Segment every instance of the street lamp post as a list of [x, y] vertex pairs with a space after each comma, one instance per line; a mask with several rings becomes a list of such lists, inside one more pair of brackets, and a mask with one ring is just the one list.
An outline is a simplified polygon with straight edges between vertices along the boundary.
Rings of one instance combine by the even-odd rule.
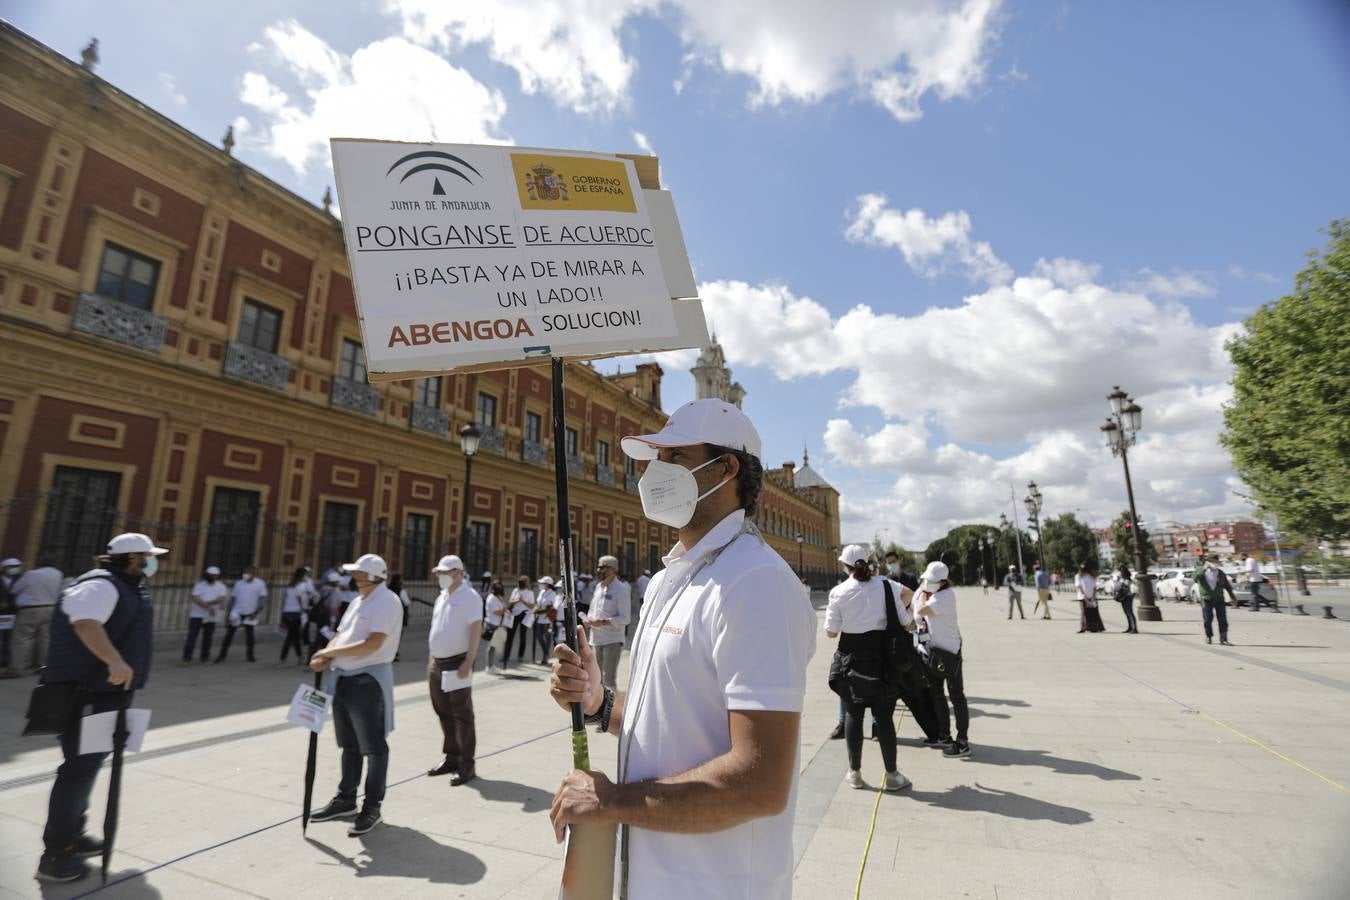
[[1133, 445], [1142, 426], [1142, 408], [1130, 398], [1118, 385], [1107, 397], [1110, 403], [1111, 414], [1101, 428], [1106, 443], [1114, 455], [1122, 459], [1129, 503], [1131, 540], [1140, 599], [1138, 618], [1147, 621], [1162, 621], [1162, 614], [1155, 601], [1152, 582], [1149, 577], [1138, 527], [1139, 518], [1137, 514], [1128, 460], [1128, 448]]
[[1043, 497], [1034, 481], [1029, 481], [1028, 486], [1028, 494], [1024, 499], [1024, 503], [1031, 518], [1037, 533], [1037, 545], [1039, 562], [1042, 571], [1046, 571], [1046, 565], [1039, 515], [1043, 507]]
[[460, 525], [460, 549], [466, 567], [472, 565], [469, 555], [468, 542], [468, 526], [472, 461], [478, 448], [482, 433], [475, 423], [468, 423], [459, 430], [461, 448], [464, 455], [466, 468], [465, 472]]
[[996, 585], [997, 579], [997, 556], [996, 533], [993, 529], [989, 529], [986, 534], [986, 539], [990, 554], [990, 583], [991, 587]]
[[799, 550], [799, 559], [798, 574], [799, 578], [804, 578], [804, 534], [798, 532], [795, 537]]

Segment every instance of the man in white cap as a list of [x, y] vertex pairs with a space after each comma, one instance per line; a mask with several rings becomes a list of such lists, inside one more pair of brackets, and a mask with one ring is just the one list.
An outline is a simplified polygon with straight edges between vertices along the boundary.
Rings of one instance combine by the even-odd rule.
[[465, 579], [464, 565], [457, 555], [445, 555], [432, 570], [441, 589], [434, 604], [429, 635], [428, 687], [433, 708], [439, 720], [443, 736], [442, 748], [444, 758], [441, 764], [427, 771], [429, 776], [452, 774], [451, 786], [459, 786], [475, 778], [476, 735], [470, 681], [482, 631], [482, 604], [480, 596]]
[[[402, 627], [402, 602], [385, 584], [388, 574], [386, 562], [376, 554], [363, 554], [355, 562], [342, 565], [351, 575], [358, 594], [344, 612], [334, 638], [311, 658], [310, 666], [315, 672], [329, 670], [323, 686], [333, 696], [332, 715], [336, 740], [341, 750], [341, 776], [336, 796], [322, 809], [310, 816], [316, 822], [355, 817], [348, 836], [365, 834], [381, 821], [381, 806], [386, 790], [389, 751], [386, 738], [393, 728], [393, 660], [398, 651]], [[364, 802], [358, 814], [356, 796], [361, 781], [363, 758], [366, 765]]]
[[1008, 592], [1008, 620], [1012, 619], [1014, 603], [1020, 616], [1024, 621], [1025, 617], [1022, 609], [1021, 600], [1022, 576], [1015, 565], [1010, 565], [1007, 574], [1004, 579], [1003, 583]]
[[592, 590], [587, 622], [590, 628], [589, 641], [595, 652], [600, 668], [602, 684], [612, 690], [616, 685], [618, 668], [625, 641], [626, 628], [630, 620], [631, 602], [628, 585], [617, 577], [618, 559], [611, 555], [603, 555], [597, 562], [597, 580]]
[[[147, 581], [157, 570], [159, 557], [167, 552], [142, 533], [122, 533], [113, 538], [99, 560], [100, 566], [81, 575], [66, 589], [53, 614], [47, 664], [42, 677], [45, 684], [77, 683], [83, 692], [68, 720], [77, 725], [87, 706], [95, 714], [131, 705], [131, 692], [145, 687], [152, 658], [154, 616]], [[83, 833], [90, 796], [106, 753], [79, 754], [79, 727], [72, 727], [60, 736], [63, 758], [52, 787], [43, 839], [45, 848], [35, 876], [41, 881], [62, 882], [78, 880], [89, 873], [83, 858], [101, 855], [104, 842]]]
[[562, 601], [555, 588], [555, 581], [551, 576], [545, 575], [538, 580], [537, 587], [536, 639], [544, 652], [544, 663], [548, 664], [548, 659], [556, 642], [557, 629], [561, 619]]
[[617, 784], [599, 772], [573, 771], [563, 780], [550, 814], [559, 840], [568, 824], [583, 822], [620, 825], [620, 871], [631, 898], [725, 897], [788, 898], [792, 890], [794, 812], [799, 755], [799, 729], [807, 665], [815, 647], [816, 618], [807, 591], [784, 560], [763, 541], [752, 522], [763, 480], [760, 437], [749, 420], [736, 406], [710, 399], [692, 401], [675, 412], [660, 433], [622, 439], [624, 453], [649, 462], [638, 488], [647, 518], [679, 530], [679, 540], [648, 587], [646, 611], [633, 647], [629, 690], [624, 694], [604, 687], [594, 652], [582, 636], [577, 654], [563, 644], [556, 648], [550, 693], [561, 706], [578, 701], [589, 718], [620, 738]]
[[210, 659], [213, 634], [228, 595], [228, 588], [220, 579], [221, 569], [211, 564], [204, 571], [202, 579], [191, 588], [189, 612], [189, 628], [182, 655], [182, 665], [191, 664], [199, 633], [202, 639], [200, 661], [205, 664]]
[[[230, 593], [230, 606], [226, 622], [226, 631], [215, 663], [220, 663], [226, 658], [236, 632], [241, 627], [245, 630], [246, 660], [255, 663], [255, 629], [266, 606], [268, 591], [265, 581], [257, 577], [255, 566], [249, 565], [243, 569], [242, 576], [234, 585]], [[212, 567], [218, 575], [220, 570]]]

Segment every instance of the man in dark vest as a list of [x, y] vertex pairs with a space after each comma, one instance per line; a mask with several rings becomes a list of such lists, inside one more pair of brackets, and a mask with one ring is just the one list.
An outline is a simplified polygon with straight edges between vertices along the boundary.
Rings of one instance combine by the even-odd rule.
[[106, 554], [98, 558], [99, 566], [76, 579], [65, 591], [53, 614], [47, 667], [42, 677], [45, 684], [74, 683], [81, 687], [80, 698], [60, 739], [64, 758], [52, 788], [44, 837], [45, 850], [38, 865], [37, 879], [63, 883], [84, 877], [90, 871], [81, 858], [100, 855], [103, 842], [83, 833], [90, 796], [106, 753], [79, 754], [79, 721], [88, 706], [93, 714], [129, 706], [133, 692], [146, 685], [153, 648], [153, 610], [146, 581], [158, 568], [158, 557], [168, 552], [142, 533], [123, 533], [109, 541]]
[[1236, 598], [1230, 582], [1226, 574], [1218, 565], [1217, 556], [1209, 556], [1205, 561], [1205, 566], [1194, 574], [1194, 583], [1199, 592], [1202, 603], [1202, 619], [1207, 644], [1211, 644], [1213, 636], [1212, 620], [1217, 617], [1220, 641], [1221, 645], [1230, 645], [1228, 638], [1228, 623], [1224, 598], [1225, 591], [1236, 606]]

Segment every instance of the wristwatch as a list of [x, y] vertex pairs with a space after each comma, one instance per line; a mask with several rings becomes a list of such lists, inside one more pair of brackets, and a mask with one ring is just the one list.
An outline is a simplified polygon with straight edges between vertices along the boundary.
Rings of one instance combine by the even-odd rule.
[[611, 716], [615, 700], [615, 692], [606, 686], [603, 690], [602, 703], [595, 713], [585, 717], [584, 721], [588, 724], [600, 724], [600, 731], [608, 731]]

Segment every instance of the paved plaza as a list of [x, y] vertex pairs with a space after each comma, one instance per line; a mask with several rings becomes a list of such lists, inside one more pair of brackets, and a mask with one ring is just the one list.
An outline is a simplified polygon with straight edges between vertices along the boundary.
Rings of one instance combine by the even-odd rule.
[[[1000, 594], [961, 590], [973, 756], [953, 761], [917, 745], [914, 723], [901, 719], [899, 764], [915, 785], [899, 796], [846, 788], [844, 742], [825, 740], [837, 717], [837, 701], [824, 685], [832, 646], [822, 635], [811, 668], [801, 741], [802, 775], [797, 809], [795, 895], [804, 898], [852, 898], [860, 877], [863, 898], [962, 897], [1345, 898], [1350, 878], [1345, 846], [1350, 830], [1350, 632], [1347, 622], [1231, 610], [1233, 648], [1204, 645], [1196, 607], [1166, 603], [1164, 623], [1142, 623], [1140, 636], [1119, 634], [1124, 622], [1115, 604], [1103, 604], [1108, 633], [1078, 636], [1074, 606], [1060, 594], [1051, 620], [1006, 621]], [[114, 872], [106, 889], [94, 878], [43, 891], [33, 879], [50, 780], [59, 755], [50, 739], [18, 738], [29, 681], [0, 682], [0, 706], [9, 725], [0, 739], [0, 897], [216, 898], [402, 897], [555, 898], [561, 860], [546, 817], [552, 794], [570, 759], [566, 717], [546, 696], [544, 668], [526, 666], [505, 678], [479, 675], [474, 697], [479, 733], [479, 780], [460, 789], [421, 774], [439, 760], [439, 730], [426, 697], [422, 632], [404, 638], [384, 825], [359, 839], [346, 837], [346, 823], [313, 824], [304, 839], [298, 818], [307, 733], [284, 725], [284, 708], [302, 673], [274, 662], [279, 643], [270, 634], [253, 666], [241, 660], [180, 668], [167, 645], [140, 703], [155, 710], [144, 753], [128, 759]], [[337, 755], [329, 729], [322, 736], [316, 802], [326, 801], [336, 783]], [[615, 739], [592, 735], [592, 758], [613, 772]], [[864, 747], [864, 774], [874, 785], [881, 773], [880, 753], [870, 742]], [[101, 823], [106, 766], [91, 818]]]

